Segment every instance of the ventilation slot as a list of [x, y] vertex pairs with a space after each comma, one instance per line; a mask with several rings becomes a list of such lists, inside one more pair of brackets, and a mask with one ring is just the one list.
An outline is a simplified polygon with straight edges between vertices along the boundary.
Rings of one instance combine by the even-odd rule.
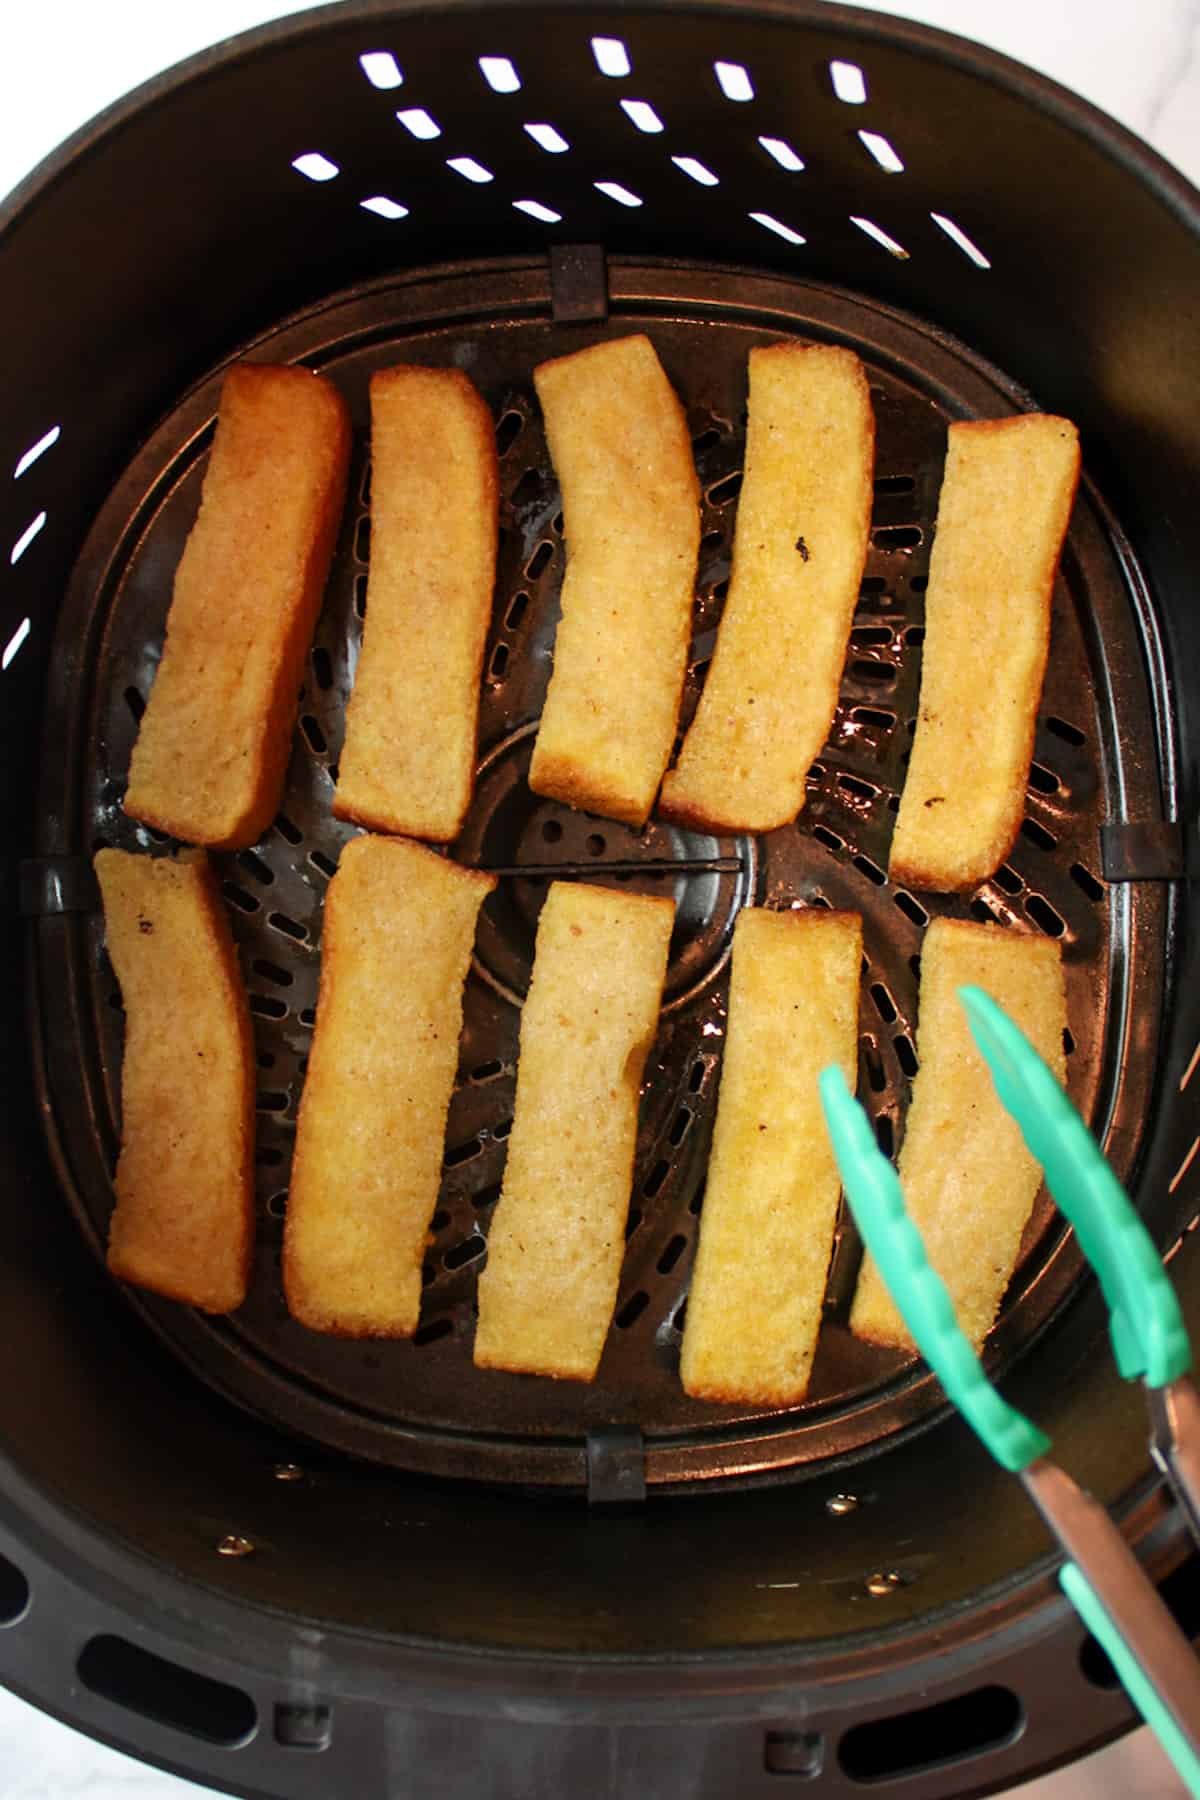
[[1056, 848], [1057, 842], [1056, 838], [1035, 820], [1026, 817], [1021, 826], [1021, 835], [1038, 848], [1044, 851], [1050, 851]]
[[727, 99], [740, 103], [752, 101], [754, 97], [754, 88], [750, 77], [744, 66], [736, 63], [719, 61], [714, 64], [714, 72], [721, 90]]
[[644, 1291], [638, 1291], [617, 1314], [615, 1320], [616, 1327], [621, 1330], [628, 1330], [644, 1312], [649, 1303], [649, 1295]]
[[1087, 869], [1082, 865], [1075, 863], [1070, 868], [1071, 877], [1088, 898], [1095, 903], [1101, 902], [1105, 896], [1105, 889], [1099, 880]]
[[307, 939], [307, 932], [304, 926], [290, 916], [280, 912], [274, 912], [269, 915], [267, 922], [269, 926], [297, 942], [304, 943]]
[[449, 1251], [443, 1259], [445, 1268], [455, 1270], [479, 1259], [486, 1251], [486, 1240], [481, 1236], [472, 1235]]
[[61, 435], [61, 428], [56, 425], [47, 432], [21, 456], [13, 472], [13, 480], [19, 479], [44, 454], [57, 443]]
[[871, 219], [861, 216], [852, 215], [850, 222], [897, 259], [908, 260], [909, 252], [893, 238], [880, 226]]
[[748, 214], [752, 220], [789, 243], [799, 246], [807, 242], [804, 236], [772, 215], [758, 211]]
[[897, 1010], [887, 987], [878, 982], [871, 985], [870, 992], [873, 1000], [880, 1017], [888, 1024], [895, 1022], [897, 1016]]
[[428, 112], [420, 107], [397, 112], [396, 116], [399, 123], [415, 138], [422, 141], [431, 141], [441, 136], [441, 128]]
[[472, 184], [482, 185], [492, 182], [495, 178], [492, 172], [472, 157], [463, 156], [449, 159], [447, 166]]
[[645, 1197], [652, 1198], [660, 1191], [670, 1171], [670, 1164], [664, 1160], [660, 1160], [655, 1166], [643, 1184], [642, 1192]]
[[113, 1635], [100, 1635], [88, 1641], [79, 1656], [77, 1666], [78, 1677], [90, 1692], [126, 1710], [208, 1742], [229, 1747], [245, 1743], [257, 1726], [257, 1711], [251, 1698], [240, 1689], [197, 1673]]
[[359, 205], [365, 210], [388, 221], [396, 221], [408, 217], [409, 209], [389, 196], [377, 195], [362, 200]]
[[1031, 894], [1026, 901], [1026, 912], [1045, 934], [1053, 938], [1062, 938], [1066, 932], [1066, 924], [1062, 917], [1044, 897], [1036, 894]]
[[27, 616], [20, 623], [0, 654], [0, 670], [7, 670], [25, 643], [31, 631], [31, 620]]
[[1054, 716], [1048, 716], [1045, 721], [1046, 728], [1054, 735], [1074, 747], [1082, 747], [1086, 741], [1085, 734], [1074, 725]]
[[885, 661], [873, 661], [859, 658], [850, 663], [849, 673], [858, 680], [874, 685], [888, 685], [894, 681], [897, 672], [895, 664]]
[[11, 548], [10, 555], [10, 564], [15, 565], [25, 553], [47, 523], [47, 513], [42, 510], [30, 523]]
[[893, 900], [898, 909], [916, 925], [922, 928], [928, 923], [929, 915], [920, 903], [912, 896], [905, 891], [901, 890], [894, 893]]
[[308, 152], [294, 159], [292, 165], [295, 170], [309, 180], [320, 183], [331, 181], [340, 174], [339, 166], [319, 152]]
[[863, 104], [867, 101], [867, 87], [864, 73], [860, 67], [850, 62], [835, 60], [830, 63], [829, 70], [834, 93], [842, 103], [858, 105]]
[[671, 159], [673, 164], [683, 173], [700, 185], [708, 187], [719, 185], [718, 177], [704, 164], [694, 157], [677, 155], [673, 155]]
[[909, 550], [918, 547], [922, 541], [922, 530], [915, 526], [877, 527], [872, 534], [872, 540], [876, 548], [883, 551]]
[[30, 1602], [30, 1587], [26, 1578], [17, 1566], [0, 1554], [0, 1627], [7, 1627], [17, 1623], [24, 1615]]
[[758, 140], [761, 147], [783, 168], [789, 172], [802, 172], [806, 165], [803, 160], [787, 141], [761, 135]]
[[624, 98], [620, 103], [622, 109], [630, 120], [639, 131], [646, 134], [658, 134], [664, 131], [665, 126], [653, 106], [646, 101]]
[[549, 154], [564, 154], [571, 148], [567, 139], [553, 126], [544, 122], [525, 123], [524, 129], [537, 145]]
[[403, 85], [403, 74], [394, 56], [389, 52], [369, 52], [361, 55], [359, 61], [363, 71], [371, 85], [380, 90], [393, 90]]
[[990, 260], [985, 254], [954, 220], [945, 215], [933, 212], [929, 215], [933, 221], [945, 234], [978, 268], [986, 270], [992, 267]]
[[660, 1256], [656, 1266], [659, 1273], [668, 1274], [673, 1270], [687, 1246], [687, 1239], [682, 1235], [676, 1235], [671, 1240]]
[[935, 1766], [940, 1768], [996, 1749], [1014, 1741], [1024, 1727], [1024, 1714], [1018, 1697], [1008, 1689], [994, 1684], [912, 1712], [853, 1726], [843, 1737], [837, 1754], [844, 1772], [853, 1780], [861, 1782], [892, 1781]]
[[607, 197], [628, 208], [640, 207], [643, 203], [640, 197], [619, 183], [608, 181], [596, 181], [594, 185], [596, 189]]
[[412, 1341], [415, 1346], [422, 1347], [438, 1341], [453, 1334], [453, 1323], [451, 1319], [443, 1318], [421, 1327], [414, 1333]]
[[489, 87], [498, 94], [509, 94], [519, 91], [522, 84], [516, 69], [510, 59], [500, 56], [481, 56], [479, 60], [479, 68]]
[[1061, 784], [1058, 777], [1053, 771], [1033, 761], [1030, 767], [1028, 781], [1028, 785], [1040, 792], [1047, 794], [1054, 794], [1060, 790]]
[[594, 37], [590, 42], [597, 66], [603, 75], [613, 78], [622, 78], [631, 74], [631, 63], [625, 44], [619, 39], [604, 37]]
[[242, 868], [261, 884], [265, 886], [273, 885], [275, 877], [269, 865], [253, 851], [248, 850], [239, 853], [237, 859]]
[[300, 729], [314, 755], [323, 755], [327, 749], [327, 743], [317, 719], [311, 715], [303, 715], [300, 720]]
[[881, 134], [865, 130], [859, 130], [858, 137], [879, 167], [889, 173], [899, 173], [904, 171], [904, 164], [888, 139]]

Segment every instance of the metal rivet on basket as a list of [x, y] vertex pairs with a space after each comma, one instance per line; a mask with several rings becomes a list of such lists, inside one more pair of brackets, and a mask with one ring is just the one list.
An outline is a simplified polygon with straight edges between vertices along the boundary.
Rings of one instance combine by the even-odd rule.
[[904, 1585], [904, 1578], [896, 1571], [877, 1572], [868, 1577], [865, 1584], [867, 1593], [875, 1597], [884, 1597], [891, 1594]]
[[859, 1502], [857, 1496], [845, 1493], [838, 1493], [828, 1498], [825, 1503], [826, 1509], [829, 1514], [836, 1517], [844, 1516], [854, 1511], [858, 1506]]
[[274, 1472], [275, 1479], [281, 1482], [297, 1482], [303, 1478], [303, 1470], [298, 1464], [291, 1462], [282, 1462], [275, 1465]]
[[218, 1555], [229, 1557], [243, 1557], [253, 1554], [256, 1548], [253, 1542], [244, 1536], [235, 1533], [231, 1533], [222, 1538], [216, 1546]]

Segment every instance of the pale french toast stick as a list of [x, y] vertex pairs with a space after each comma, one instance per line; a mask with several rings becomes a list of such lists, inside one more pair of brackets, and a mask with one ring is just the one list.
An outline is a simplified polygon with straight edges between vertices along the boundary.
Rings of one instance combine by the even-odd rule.
[[125, 809], [131, 816], [183, 840], [220, 848], [248, 847], [260, 837], [280, 807], [305, 659], [320, 609], [342, 510], [351, 436], [347, 408], [332, 383], [302, 368], [243, 363], [231, 369], [223, 381], [217, 424], [197, 517], [176, 574], [162, 655], [132, 754]]
[[492, 415], [471, 380], [458, 369], [401, 366], [374, 374], [370, 384], [372, 428], [371, 529], [366, 619], [333, 806], [334, 814], [377, 830], [441, 842], [453, 841], [462, 828], [474, 783], [480, 676], [493, 596], [497, 541], [498, 463]]
[[105, 848], [94, 859], [103, 902], [107, 950], [120, 986], [126, 1020], [121, 1086], [122, 1132], [108, 1249], [108, 1268], [125, 1280], [212, 1313], [234, 1311], [245, 1298], [253, 1249], [254, 1055], [248, 1003], [224, 906], [204, 851], [188, 850], [173, 858], [153, 858]]
[[[1059, 946], [1049, 938], [966, 921], [938, 919], [928, 927], [922, 948], [917, 1049], [919, 1062], [898, 1166], [908, 1210], [922, 1235], [930, 1261], [946, 1285], [962, 1329], [978, 1350], [989, 1331], [1014, 1270], [1023, 1232], [1041, 1183], [1041, 1170], [996, 1094], [988, 1068], [976, 1047], [957, 990], [968, 983], [984, 988], [1018, 1025], [1061, 1081], [1064, 1077], [1065, 988]], [[912, 1348], [912, 1340], [873, 1260], [864, 1261], [852, 1307], [851, 1328], [856, 1335], [889, 1345]]]
[[648, 1050], [655, 1036], [675, 903], [566, 881], [551, 884], [539, 925], [532, 981], [522, 1014], [516, 1100], [502, 1191], [489, 1234], [488, 1261], [479, 1281], [479, 1317], [473, 1356], [477, 1365], [589, 1381], [594, 1377], [612, 1318], [625, 1244], [624, 1233], [633, 1174], [640, 1084]]
[[474, 942], [478, 909], [496, 882], [412, 842], [363, 836], [345, 847], [326, 898], [317, 1022], [299, 1116], [285, 1227], [283, 1270], [286, 1300], [293, 1316], [314, 1330], [350, 1337], [408, 1337], [418, 1325], [423, 1255], [440, 1182], [447, 1114], [457, 1067], [463, 991]]
[[926, 624], [917, 730], [890, 851], [891, 879], [920, 890], [966, 890], [992, 874], [1006, 858], [1020, 829], [1049, 644], [1053, 584], [1081, 468], [1077, 429], [1067, 420], [1043, 414], [951, 425], [925, 605]]
[[528, 777], [534, 792], [634, 825], [643, 825], [652, 808], [675, 738], [688, 650], [700, 527], [699, 490], [684, 412], [649, 340], [641, 335], [610, 341], [540, 365], [534, 377], [561, 492], [568, 554], [551, 678]]
[[716, 1120], [681, 1355], [682, 1386], [695, 1398], [781, 1406], [797, 1404], [807, 1392], [817, 1342], [838, 1208], [840, 1181], [824, 1121], [817, 1083], [822, 1068], [837, 1063], [853, 1088], [856, 1074], [862, 924], [857, 913], [810, 910], [778, 912], [755, 909], [742, 912], [735, 927], [728, 1023]]
[[782, 344], [750, 350], [749, 409], [744, 478], [738, 503], [731, 582], [706, 683], [677, 763], [664, 780], [658, 812], [679, 823], [722, 831], [767, 831], [794, 820], [803, 805], [806, 774], [830, 732], [867, 548], [873, 490], [874, 424], [868, 382], [859, 358], [846, 348]]

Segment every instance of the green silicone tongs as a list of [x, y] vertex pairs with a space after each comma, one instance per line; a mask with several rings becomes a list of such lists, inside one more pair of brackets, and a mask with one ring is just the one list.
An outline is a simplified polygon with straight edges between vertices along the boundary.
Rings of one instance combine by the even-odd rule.
[[[907, 1214], [897, 1172], [879, 1150], [865, 1114], [849, 1092], [840, 1069], [831, 1066], [820, 1076], [821, 1099], [843, 1183], [861, 1233], [914, 1339], [949, 1396], [1002, 1466], [1020, 1476], [1030, 1497], [1069, 1557], [1059, 1572], [1061, 1586], [1108, 1655], [1135, 1705], [1159, 1737], [1190, 1792], [1200, 1800], [1200, 1664], [1108, 1512], [1048, 1458], [1049, 1439], [991, 1385], [960, 1326], [944, 1284], [928, 1262], [920, 1234]], [[1110, 1312], [1110, 1331], [1119, 1370], [1126, 1379], [1142, 1377], [1149, 1393], [1154, 1427], [1153, 1449], [1194, 1529], [1200, 1509], [1200, 1405], [1187, 1373], [1192, 1356], [1176, 1297], [1148, 1234], [1073, 1106], [1050, 1071], [1002, 1009], [977, 987], [959, 991], [999, 1096], [1046, 1172], [1047, 1184], [1097, 1272]]]

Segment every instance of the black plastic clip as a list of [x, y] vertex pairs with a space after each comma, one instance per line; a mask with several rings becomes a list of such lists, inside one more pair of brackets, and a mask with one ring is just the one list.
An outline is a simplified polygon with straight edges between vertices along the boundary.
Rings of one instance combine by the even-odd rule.
[[553, 321], [560, 323], [602, 322], [607, 319], [609, 304], [606, 256], [603, 246], [598, 244], [553, 245], [549, 252], [551, 307]]
[[1186, 873], [1185, 842], [1183, 828], [1179, 821], [1159, 821], [1105, 823], [1100, 828], [1101, 866], [1104, 879], [1109, 882], [1181, 879]]
[[100, 903], [99, 888], [91, 862], [86, 857], [65, 855], [23, 859], [19, 866], [19, 910], [23, 916], [36, 918], [69, 913], [90, 913], [98, 910]]
[[642, 1503], [646, 1496], [645, 1465], [645, 1447], [642, 1433], [637, 1427], [615, 1426], [600, 1426], [588, 1431], [587, 1438], [588, 1503], [596, 1504]]

